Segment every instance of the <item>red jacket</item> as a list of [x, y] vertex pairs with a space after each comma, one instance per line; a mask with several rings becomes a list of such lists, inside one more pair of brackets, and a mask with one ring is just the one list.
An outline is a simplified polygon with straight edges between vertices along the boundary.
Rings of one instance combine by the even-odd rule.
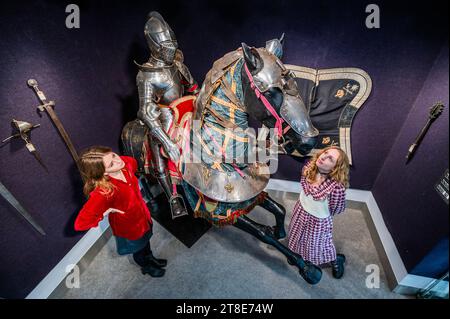
[[110, 208], [114, 208], [125, 212], [125, 214], [117, 213], [110, 213], [108, 217], [111, 228], [114, 235], [131, 240], [136, 240], [143, 236], [150, 228], [152, 222], [150, 212], [144, 201], [140, 192], [138, 180], [135, 175], [137, 168], [137, 162], [133, 157], [121, 156], [122, 160], [126, 163], [122, 170], [128, 183], [111, 177], [110, 180], [115, 187], [113, 194], [109, 196], [103, 195], [98, 187], [90, 193], [89, 198], [76, 218], [74, 228], [78, 231], [83, 231], [98, 226], [99, 222], [104, 218], [104, 212]]

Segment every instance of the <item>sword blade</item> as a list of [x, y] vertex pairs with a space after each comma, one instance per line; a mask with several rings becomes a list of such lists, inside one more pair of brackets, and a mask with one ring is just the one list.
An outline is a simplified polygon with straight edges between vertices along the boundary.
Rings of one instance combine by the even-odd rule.
[[55, 112], [51, 106], [45, 106], [44, 108], [59, 132], [65, 143], [78, 168], [78, 163], [79, 157], [71, 140], [69, 136], [58, 117]]
[[23, 207], [9, 191], [0, 181], [0, 193], [10, 205], [12, 205], [20, 214], [23, 217], [42, 235], [46, 235], [45, 231], [36, 223], [32, 217]]
[[34, 151], [30, 153], [35, 157], [35, 158], [46, 171], [48, 174], [49, 172], [49, 171], [45, 164], [44, 163], [41, 157], [37, 151]]

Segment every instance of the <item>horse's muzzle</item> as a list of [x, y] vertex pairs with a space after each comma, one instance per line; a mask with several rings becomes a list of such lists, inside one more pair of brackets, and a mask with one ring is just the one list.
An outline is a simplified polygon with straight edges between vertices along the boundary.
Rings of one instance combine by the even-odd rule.
[[316, 136], [314, 137], [302, 137], [301, 142], [296, 145], [295, 147], [298, 152], [302, 155], [304, 156], [310, 153], [311, 150], [316, 146], [318, 139], [318, 137]]

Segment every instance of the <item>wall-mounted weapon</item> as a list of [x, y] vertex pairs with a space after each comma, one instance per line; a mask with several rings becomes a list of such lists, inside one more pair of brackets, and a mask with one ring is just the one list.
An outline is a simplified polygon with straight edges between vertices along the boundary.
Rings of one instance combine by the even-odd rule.
[[406, 156], [406, 163], [408, 163], [411, 159], [419, 146], [422, 140], [432, 123], [439, 117], [443, 110], [445, 106], [440, 102], [438, 102], [430, 108], [429, 114], [427, 122], [417, 137], [415, 141], [409, 148], [408, 153]]
[[39, 226], [32, 217], [23, 207], [17, 200], [1, 182], [0, 183], [0, 195], [5, 198], [6, 201], [10, 204], [19, 212], [21, 216], [27, 220], [34, 228], [36, 230], [42, 235], [46, 235], [45, 231], [43, 230], [41, 226]]
[[6, 143], [14, 138], [20, 138], [25, 141], [26, 147], [28, 150], [44, 168], [48, 173], [48, 170], [42, 159], [37, 151], [35, 147], [31, 142], [29, 133], [30, 133], [32, 129], [38, 128], [41, 124], [34, 125], [30, 123], [25, 121], [21, 121], [13, 119], [12, 122], [13, 126], [18, 130], [18, 133], [11, 136], [3, 140], [2, 143]]
[[77, 152], [69, 136], [58, 117], [54, 111], [55, 101], [48, 101], [44, 93], [38, 88], [38, 82], [34, 79], [29, 79], [27, 82], [28, 86], [34, 90], [40, 101], [42, 104], [37, 107], [40, 112], [47, 112], [47, 113], [56, 127], [64, 141], [79, 170], [81, 172], [79, 165], [79, 157]]

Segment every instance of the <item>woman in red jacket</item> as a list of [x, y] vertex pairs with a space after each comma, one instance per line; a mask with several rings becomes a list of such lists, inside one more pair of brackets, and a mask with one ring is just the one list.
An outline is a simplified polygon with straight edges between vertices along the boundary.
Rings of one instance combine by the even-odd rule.
[[153, 277], [162, 277], [166, 270], [161, 268], [166, 266], [167, 260], [155, 258], [151, 251], [149, 241], [152, 235], [152, 221], [150, 213], [141, 195], [138, 182], [135, 173], [137, 169], [137, 161], [131, 157], [117, 155], [109, 147], [95, 146], [84, 151], [80, 157], [80, 165], [85, 183], [84, 188], [84, 194], [88, 196], [88, 200], [79, 213], [75, 222], [75, 230], [82, 231], [98, 226], [99, 222], [107, 215], [116, 240], [118, 255], [132, 254], [135, 262], [140, 266], [143, 274], [148, 274]]

